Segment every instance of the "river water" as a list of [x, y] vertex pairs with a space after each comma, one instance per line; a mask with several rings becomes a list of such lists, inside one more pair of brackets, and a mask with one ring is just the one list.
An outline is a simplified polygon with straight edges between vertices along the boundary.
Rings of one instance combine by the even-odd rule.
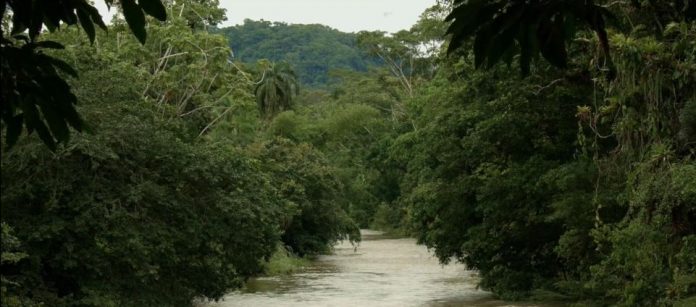
[[251, 279], [244, 289], [229, 294], [220, 302], [208, 304], [212, 307], [255, 306], [464, 306], [481, 307], [514, 306], [539, 306], [531, 304], [505, 302], [493, 299], [491, 294], [476, 288], [477, 274], [460, 264], [440, 265], [435, 257], [423, 246], [417, 244], [413, 238], [390, 238], [377, 231], [361, 230], [363, 240], [357, 248], [346, 242], [336, 245], [334, 254], [320, 256], [307, 267], [292, 275], [275, 277], [263, 277]]

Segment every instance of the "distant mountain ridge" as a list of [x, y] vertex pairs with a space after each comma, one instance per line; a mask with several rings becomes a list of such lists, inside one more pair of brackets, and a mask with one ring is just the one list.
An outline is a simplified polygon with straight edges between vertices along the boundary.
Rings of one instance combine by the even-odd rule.
[[247, 63], [253, 63], [260, 59], [268, 59], [272, 61], [287, 61], [295, 70], [303, 86], [320, 87], [326, 85], [329, 80], [328, 73], [330, 69], [349, 69], [357, 71], [366, 71], [370, 65], [377, 65], [378, 62], [359, 49], [356, 43], [356, 34], [343, 32], [321, 24], [290, 24], [278, 22], [262, 21], [255, 21], [246, 19], [243, 24], [219, 29], [228, 39], [236, 60]]

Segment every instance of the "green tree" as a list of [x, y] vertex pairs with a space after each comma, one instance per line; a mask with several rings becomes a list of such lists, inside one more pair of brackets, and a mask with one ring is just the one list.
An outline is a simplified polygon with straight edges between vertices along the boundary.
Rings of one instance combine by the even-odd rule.
[[[392, 156], [407, 170], [402, 179], [400, 200], [407, 208], [418, 239], [433, 249], [443, 262], [454, 258], [481, 272], [481, 285], [501, 296], [513, 298], [540, 296], [582, 300], [589, 305], [650, 306], [689, 304], [696, 293], [695, 268], [691, 258], [683, 256], [693, 249], [694, 227], [694, 144], [691, 140], [694, 87], [694, 22], [689, 20], [690, 3], [678, 1], [638, 1], [602, 7], [588, 0], [577, 4], [597, 5], [599, 10], [610, 10], [619, 22], [629, 24], [630, 31], [617, 32], [607, 28], [605, 38], [595, 30], [562, 32], [575, 34], [548, 52], [565, 55], [561, 61], [538, 62], [525, 79], [513, 72], [525, 67], [524, 53], [507, 67], [496, 64], [500, 58], [527, 52], [516, 34], [527, 15], [544, 5], [556, 25], [532, 25], [538, 36], [573, 22], [588, 25], [584, 17], [571, 15], [588, 11], [578, 8], [571, 12], [558, 6], [565, 1], [460, 1], [449, 30], [477, 32], [472, 42], [465, 38], [450, 58], [443, 58], [437, 76], [408, 104], [416, 129], [400, 135], [392, 147]], [[508, 50], [500, 47], [507, 27], [513, 32]], [[606, 71], [607, 47], [611, 48], [613, 75]], [[526, 9], [512, 10], [516, 4]], [[476, 16], [491, 17], [476, 21]]]
[[[145, 305], [186, 306], [196, 297], [220, 298], [230, 289], [241, 286], [245, 279], [261, 271], [261, 260], [271, 255], [279, 239], [278, 212], [281, 204], [267, 178], [253, 159], [231, 145], [196, 143], [185, 122], [161, 117], [162, 110], [142, 99], [129, 87], [140, 80], [113, 66], [110, 70], [83, 72], [79, 85], [73, 85], [82, 103], [80, 110], [98, 133], [77, 135], [67, 146], [54, 154], [45, 150], [35, 138], [25, 138], [9, 153], [2, 155], [2, 219], [14, 228], [27, 258], [9, 266], [3, 263], [2, 279], [18, 281], [18, 286], [9, 287], [9, 294], [52, 306], [141, 306]], [[101, 77], [120, 77], [102, 97]]]
[[[248, 104], [255, 113], [251, 81], [227, 62], [229, 50], [223, 37], [197, 30], [191, 31], [185, 18], [172, 14], [167, 23], [152, 23], [148, 28], [149, 37], [144, 46], [132, 38], [125, 23], [119, 19], [105, 32], [96, 33], [95, 44], [90, 44], [75, 27], [42, 36], [66, 42], [66, 49], [52, 52], [51, 56], [70, 63], [79, 71], [81, 78], [68, 80], [71, 90], [80, 102], [77, 110], [85, 117], [93, 133], [79, 134], [54, 152], [47, 152], [35, 136], [21, 138], [12, 150], [2, 155], [2, 184], [3, 260], [2, 281], [3, 301], [60, 306], [189, 306], [193, 298], [219, 298], [229, 290], [241, 286], [245, 279], [260, 272], [263, 259], [269, 257], [280, 239], [283, 201], [256, 159], [226, 139], [213, 139], [212, 133], [200, 134], [204, 126], [210, 131], [219, 128], [215, 123], [226, 123], [231, 112]], [[13, 228], [6, 238], [6, 225]], [[111, 80], [106, 87], [103, 80]]]
[[259, 110], [265, 117], [269, 118], [284, 110], [290, 110], [293, 106], [293, 100], [300, 90], [297, 78], [291, 67], [286, 62], [276, 63], [271, 63], [267, 61], [261, 61], [262, 69], [262, 74], [261, 79], [257, 83], [254, 90]]
[[361, 241], [358, 227], [348, 216], [340, 205], [339, 194], [340, 183], [337, 179], [333, 168], [328, 162], [322, 153], [314, 148], [311, 144], [303, 143], [297, 144], [286, 139], [278, 138], [272, 138], [249, 146], [248, 151], [263, 162], [263, 170], [271, 175], [271, 184], [277, 188], [284, 205], [285, 213], [281, 222], [282, 236], [282, 241], [292, 252], [302, 256], [328, 252], [333, 244], [340, 240], [348, 240], [352, 243]]
[[173, 10], [173, 16], [177, 16], [185, 19], [190, 28], [196, 30], [208, 30], [209, 27], [214, 27], [226, 20], [226, 9], [219, 7], [219, 0], [168, 0], [168, 4]]

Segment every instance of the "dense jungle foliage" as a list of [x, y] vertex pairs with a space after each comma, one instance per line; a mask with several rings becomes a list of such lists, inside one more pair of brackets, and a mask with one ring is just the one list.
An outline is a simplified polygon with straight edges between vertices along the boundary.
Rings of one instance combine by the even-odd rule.
[[193, 27], [188, 19], [171, 13], [187, 9], [184, 5], [171, 6], [168, 21], [149, 25], [147, 42], [141, 46], [122, 20], [111, 25], [108, 32], [98, 32], [93, 44], [76, 28], [66, 28], [44, 37], [64, 43], [65, 48], [51, 53], [79, 71], [79, 78], [68, 79], [88, 131], [74, 136], [52, 153], [35, 134], [21, 138], [12, 149], [2, 148], [2, 306], [179, 306], [191, 304], [194, 298], [219, 298], [229, 290], [241, 286], [246, 278], [260, 273], [280, 241], [300, 256], [325, 252], [339, 239], [359, 240], [358, 229], [339, 205], [340, 183], [323, 153], [312, 146], [263, 136], [264, 119], [259, 116], [253, 94], [254, 81], [228, 63], [229, 49], [225, 38]]
[[[565, 301], [581, 306], [689, 306], [696, 303], [696, 12], [694, 1], [670, 0], [617, 2], [601, 1], [442, 1], [425, 11], [413, 28], [395, 33], [363, 32], [348, 35], [323, 27], [252, 22], [220, 30], [213, 27], [225, 17], [215, 1], [167, 1], [167, 21], [150, 20], [144, 45], [131, 32], [127, 20], [115, 20], [107, 32], [97, 31], [93, 42], [75, 26], [41, 36], [62, 43], [66, 49], [45, 51], [75, 69], [79, 78], [62, 73], [76, 99], [84, 130], [50, 151], [37, 134], [21, 135], [12, 149], [5, 141], [8, 131], [3, 126], [2, 183], [2, 306], [182, 306], [203, 298], [216, 299], [260, 272], [279, 244], [298, 257], [328, 252], [337, 240], [359, 241], [358, 228], [370, 227], [413, 236], [431, 249], [443, 263], [460, 262], [480, 273], [480, 286], [502, 298]], [[381, 64], [366, 71], [367, 58], [375, 58]], [[473, 11], [495, 19], [467, 19]], [[290, 43], [301, 32], [307, 44]], [[322, 89], [304, 88], [329, 81]]]

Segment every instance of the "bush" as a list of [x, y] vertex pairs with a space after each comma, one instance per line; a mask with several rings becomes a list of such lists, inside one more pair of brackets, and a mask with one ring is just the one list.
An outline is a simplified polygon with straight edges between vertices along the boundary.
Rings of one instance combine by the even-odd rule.
[[132, 102], [114, 104], [86, 105], [82, 111], [98, 133], [78, 135], [69, 145], [54, 154], [47, 151], [37, 139], [27, 139], [2, 157], [2, 218], [14, 229], [28, 256], [21, 262], [9, 264], [8, 276], [3, 262], [3, 278], [23, 279], [21, 296], [52, 306], [77, 304], [95, 306], [187, 305], [195, 297], [219, 298], [231, 288], [240, 286], [245, 278], [262, 270], [261, 260], [270, 256], [279, 238], [277, 223], [278, 201], [267, 179], [254, 162], [229, 146], [212, 146], [185, 141], [186, 130], [176, 121], [160, 119], [151, 104]]

